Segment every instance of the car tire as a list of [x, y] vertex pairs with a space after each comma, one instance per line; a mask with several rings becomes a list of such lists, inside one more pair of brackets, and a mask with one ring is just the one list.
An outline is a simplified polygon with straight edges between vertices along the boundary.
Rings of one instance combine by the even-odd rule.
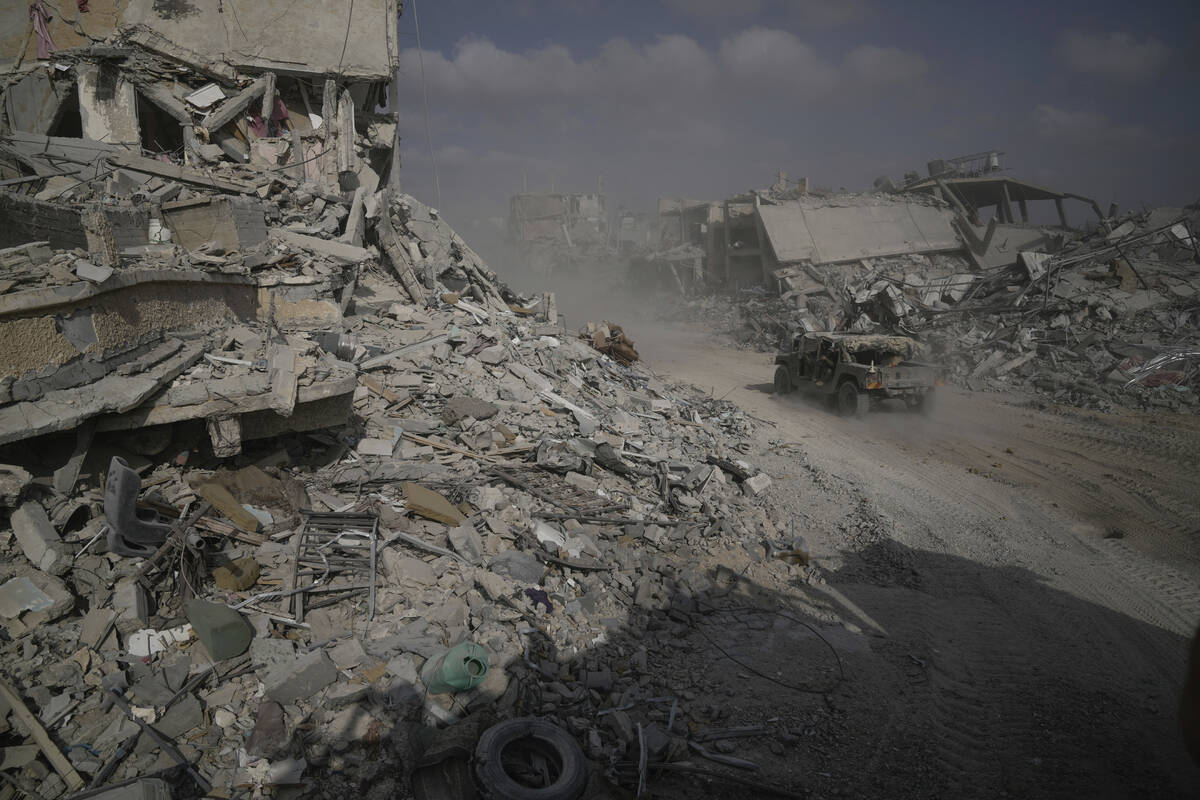
[[837, 408], [840, 415], [847, 417], [851, 416], [861, 418], [869, 411], [870, 403], [870, 397], [867, 393], [860, 391], [854, 380], [847, 380], [838, 387], [837, 396]]
[[[486, 730], [479, 739], [475, 751], [475, 774], [487, 797], [496, 800], [575, 800], [586, 786], [588, 777], [584, 755], [577, 741], [562, 728], [546, 720], [534, 717], [523, 717], [499, 723]], [[505, 750], [518, 743], [532, 750], [556, 768], [557, 774], [548, 786], [534, 787], [526, 785], [510, 774], [504, 763]]]
[[934, 404], [933, 393], [927, 393], [925, 394], [916, 396], [909, 400], [907, 404], [910, 411], [924, 415], [930, 414]]
[[780, 395], [789, 394], [792, 390], [790, 374], [785, 366], [779, 366], [775, 372], [773, 383], [774, 387], [774, 393]]

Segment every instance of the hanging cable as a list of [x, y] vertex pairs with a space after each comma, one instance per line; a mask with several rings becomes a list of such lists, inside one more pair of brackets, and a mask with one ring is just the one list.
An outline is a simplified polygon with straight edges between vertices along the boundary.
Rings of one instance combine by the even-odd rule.
[[440, 197], [440, 184], [435, 156], [431, 138], [428, 94], [423, 63], [423, 52], [421, 42], [416, 0], [412, 0], [412, 6], [417, 46], [424, 105], [424, 119], [428, 150], [432, 168], [435, 185], [435, 199], [438, 209], [442, 205]]

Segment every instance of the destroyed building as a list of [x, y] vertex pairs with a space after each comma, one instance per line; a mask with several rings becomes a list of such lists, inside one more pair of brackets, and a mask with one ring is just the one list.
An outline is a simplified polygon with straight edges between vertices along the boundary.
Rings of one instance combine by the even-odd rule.
[[[670, 777], [665, 768], [755, 770], [723, 746], [743, 734], [711, 700], [707, 675], [665, 673], [693, 613], [736, 614], [747, 575], [776, 587], [810, 579], [807, 545], [786, 524], [769, 476], [747, 455], [756, 420], [698, 388], [669, 384], [643, 367], [627, 331], [606, 321], [566, 330], [551, 294], [516, 296], [435, 209], [400, 191], [396, 116], [382, 112], [396, 68], [395, 2], [89, 0], [55, 5], [39, 0], [0, 11], [0, 595], [1, 792], [42, 797], [421, 797], [474, 796], [475, 779], [494, 791], [507, 767], [498, 756], [513, 742], [549, 743], [560, 766], [558, 797], [619, 797]], [[1054, 253], [1012, 251], [1000, 222], [978, 234], [1012, 263], [982, 269], [963, 244], [943, 251], [954, 203], [928, 193], [848, 199], [789, 186], [706, 205], [701, 230], [680, 203], [680, 248], [706, 235], [721, 257], [680, 261], [692, 280], [773, 286], [780, 324], [912, 329], [931, 344], [939, 334], [962, 344], [951, 366], [987, 387], [1046, 367], [1104, 372], [1120, 334], [1143, 334], [1105, 381], [1134, 380], [1171, 406], [1194, 405], [1195, 353], [1178, 345], [1195, 326], [1195, 209], [1113, 216], [1088, 237], [1066, 231]], [[614, 235], [599, 194], [519, 205], [527, 241], [607, 254]], [[804, 677], [820, 688], [845, 681], [839, 657], [815, 646]], [[778, 755], [802, 741], [794, 721], [769, 722]], [[873, 235], [847, 243], [836, 217], [877, 222]], [[545, 750], [516, 746], [529, 774], [545, 772]], [[994, 320], [963, 304], [1000, 305]], [[1059, 377], [1047, 391], [1080, 392]]]
[[619, 250], [620, 230], [611, 221], [606, 196], [600, 191], [589, 193], [543, 193], [523, 191], [511, 197], [509, 203], [508, 232], [509, 241], [537, 273], [546, 274], [557, 271], [574, 272], [584, 270], [604, 261]]
[[[516, 297], [436, 210], [399, 191], [395, 114], [380, 112], [396, 69], [395, 2], [85, 2], [54, 5], [37, 0], [0, 12], [3, 91], [0, 136], [0, 577], [0, 731], [5, 743], [2, 792], [62, 797], [447, 796], [444, 781], [476, 768], [494, 790], [507, 774], [496, 753], [537, 731], [573, 769], [560, 796], [618, 797], [612, 783], [645, 784], [648, 762], [727, 758], [685, 737], [708, 712], [685, 696], [661, 702], [644, 630], [715, 587], [702, 569], [683, 557], [698, 546], [740, 548], [769, 528], [783, 557], [764, 566], [785, 580], [805, 569], [804, 544], [775, 531], [763, 509], [771, 479], [743, 458], [754, 423], [733, 406], [692, 388], [670, 386], [639, 367], [633, 342], [610, 322], [567, 332], [550, 295]], [[523, 216], [578, 249], [581, 228], [607, 246], [602, 196]], [[602, 645], [620, 636], [639, 643], [633, 650]]]
[[[1115, 204], [1105, 214], [1092, 198], [1041, 187], [1003, 174], [997, 151], [930, 163], [927, 179], [911, 173], [901, 189], [883, 178], [876, 185], [887, 190], [861, 194], [797, 193], [785, 198], [770, 190], [752, 193], [742, 207], [743, 241], [747, 240], [745, 282], [715, 272], [710, 265], [732, 262], [710, 247], [706, 262], [710, 285], [734, 290], [758, 286], [762, 294], [744, 301], [739, 319], [718, 324], [745, 329], [742, 337], [769, 351], [797, 331], [891, 332], [919, 337], [946, 366], [949, 379], [976, 390], [1025, 390], [1045, 395], [1057, 402], [1104, 409], [1120, 405], [1188, 410], [1200, 403], [1200, 364], [1194, 342], [1200, 322], [1196, 208], [1167, 208], [1121, 214]], [[1067, 215], [1068, 200], [1082, 206], [1092, 219]], [[695, 301], [722, 317], [721, 302]], [[1072, 218], [1088, 228], [1071, 227]]]

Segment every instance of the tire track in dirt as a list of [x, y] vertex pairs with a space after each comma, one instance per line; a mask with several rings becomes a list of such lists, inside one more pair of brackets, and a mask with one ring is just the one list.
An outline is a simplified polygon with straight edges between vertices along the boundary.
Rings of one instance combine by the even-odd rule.
[[[829, 581], [888, 631], [871, 645], [891, 677], [861, 675], [861, 679], [903, 688], [884, 713], [860, 709], [858, 719], [890, 722], [865, 734], [878, 756], [862, 761], [873, 771], [867, 785], [887, 785], [907, 797], [1186, 797], [1196, 789], [1171, 716], [1186, 660], [1186, 643], [1200, 615], [1200, 555], [1190, 529], [1197, 515], [1189, 494], [1200, 434], [1190, 428], [1140, 430], [1145, 415], [1115, 415], [1111, 421], [1007, 406], [988, 396], [954, 395], [946, 418], [926, 420], [885, 412], [863, 421], [841, 419], [803, 400], [775, 398], [757, 388], [769, 379], [769, 362], [704, 346], [679, 361], [678, 377], [701, 384], [744, 382], [729, 398], [778, 427], [763, 438], [800, 443], [808, 469], [823, 476], [827, 520], [844, 520], [823, 535], [823, 549], [840, 553], [840, 569]], [[1123, 527], [1126, 539], [1103, 539], [1107, 525]], [[928, 680], [907, 678], [916, 663]]]

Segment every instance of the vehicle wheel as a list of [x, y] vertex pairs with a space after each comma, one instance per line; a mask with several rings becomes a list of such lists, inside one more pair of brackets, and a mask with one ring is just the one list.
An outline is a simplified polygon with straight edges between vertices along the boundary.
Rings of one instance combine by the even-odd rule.
[[860, 391], [853, 380], [848, 380], [839, 386], [837, 394], [837, 404], [838, 412], [843, 416], [864, 417], [868, 411], [870, 406], [870, 395]]
[[487, 796], [496, 800], [575, 800], [586, 786], [588, 776], [584, 756], [576, 740], [563, 729], [546, 720], [534, 717], [523, 717], [499, 723], [484, 732], [475, 748], [475, 771], [480, 784], [487, 788]]
[[907, 403], [909, 410], [918, 413], [925, 415], [929, 414], [934, 404], [932, 394], [926, 394], [908, 398]]
[[790, 393], [792, 390], [790, 375], [786, 367], [780, 365], [776, 371], [774, 377], [774, 388], [775, 394], [781, 395]]

